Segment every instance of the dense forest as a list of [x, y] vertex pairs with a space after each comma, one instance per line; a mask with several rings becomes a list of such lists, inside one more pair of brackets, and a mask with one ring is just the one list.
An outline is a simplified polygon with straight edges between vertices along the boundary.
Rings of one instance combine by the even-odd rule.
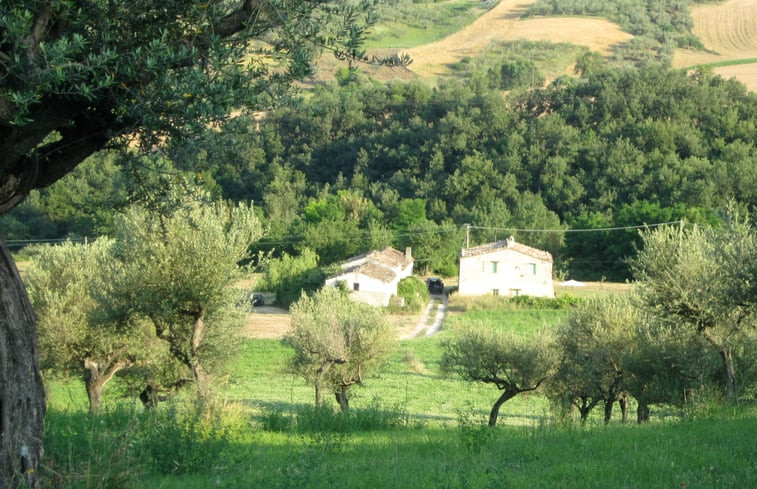
[[[552, 252], [558, 274], [580, 279], [632, 279], [626, 261], [642, 243], [636, 226], [681, 220], [715, 224], [727, 203], [752, 211], [757, 203], [756, 121], [757, 98], [737, 82], [724, 80], [704, 69], [687, 73], [666, 68], [672, 48], [697, 45], [686, 0], [592, 2], [539, 0], [525, 15], [594, 15], [611, 19], [636, 36], [607, 59], [576, 46], [529, 41], [501, 42], [451, 68], [454, 75], [433, 85], [419, 81], [377, 82], [354, 65], [337, 70], [335, 81], [311, 84], [298, 96], [281, 102], [277, 109], [236, 118], [238, 131], [216, 132], [140, 160], [127, 153], [101, 153], [52, 188], [32, 193], [24, 203], [0, 220], [5, 238], [15, 248], [33, 242], [113, 235], [113, 216], [134, 201], [149, 201], [165, 206], [169, 186], [198, 184], [218, 199], [253, 202], [268, 230], [255, 251], [313, 257], [322, 267], [372, 247], [412, 246], [420, 272], [456, 274], [456, 256], [463, 242], [464, 226], [471, 225], [474, 244], [514, 235], [519, 240]], [[453, 2], [442, 9], [433, 2], [386, 0], [374, 2], [379, 25], [425, 28], [448, 8], [469, 16], [495, 5], [491, 2]], [[567, 56], [576, 58], [575, 76], [561, 76], [543, 86], [550, 62]], [[629, 228], [614, 231], [574, 232], [579, 229]]]
[[[690, 73], [657, 68], [616, 68], [587, 55], [579, 64], [580, 77], [560, 77], [544, 89], [501, 92], [499, 82], [486, 73], [475, 73], [465, 82], [445, 82], [433, 88], [418, 82], [377, 83], [353, 71], [337, 83], [321, 86], [289, 105], [240, 123], [246, 127], [244, 134], [211, 133], [206, 140], [185, 144], [150, 164], [144, 160], [124, 166], [117, 155], [98, 155], [101, 164], [84, 165], [65, 181], [33, 196], [2, 221], [3, 229], [9, 241], [109, 235], [113, 212], [137, 196], [134, 188], [150, 193], [152, 185], [165, 186], [165, 179], [181, 174], [223, 199], [254, 202], [268, 228], [260, 249], [297, 254], [307, 249], [315, 251], [322, 266], [377, 245], [413, 246], [422, 270], [453, 274], [465, 224], [472, 224], [475, 243], [515, 235], [518, 240], [552, 251], [561, 271], [582, 278], [630, 279], [625, 259], [639, 242], [637, 230], [571, 233], [564, 230], [631, 226], [680, 220], [717, 223], [719, 211], [732, 201], [748, 210], [757, 206], [757, 130], [757, 98], [738, 83], [701, 71]], [[113, 191], [86, 191], [110, 186]]]

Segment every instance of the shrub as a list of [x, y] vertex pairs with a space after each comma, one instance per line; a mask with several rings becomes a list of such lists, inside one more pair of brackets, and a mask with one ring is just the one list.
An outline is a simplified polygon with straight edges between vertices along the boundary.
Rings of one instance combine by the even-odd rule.
[[427, 289], [425, 283], [416, 277], [410, 276], [401, 280], [398, 285], [397, 295], [403, 299], [404, 303], [401, 307], [396, 306], [391, 308], [399, 311], [416, 312], [420, 311], [425, 306], [429, 299], [429, 294]]

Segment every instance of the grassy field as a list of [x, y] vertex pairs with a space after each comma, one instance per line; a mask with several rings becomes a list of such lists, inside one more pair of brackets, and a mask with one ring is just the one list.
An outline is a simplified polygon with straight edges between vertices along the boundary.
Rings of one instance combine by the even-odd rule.
[[[356, 389], [349, 416], [338, 414], [332, 401], [322, 411], [312, 408], [313, 388], [285, 371], [289, 351], [276, 339], [246, 339], [232, 374], [218, 381], [215, 399], [200, 409], [185, 396], [163, 404], [156, 412], [142, 412], [137, 404], [115, 400], [116, 389], [106, 388], [107, 412], [95, 418], [86, 414], [86, 398], [80, 382], [49, 381], [45, 473], [50, 487], [83, 488], [303, 488], [385, 488], [591, 487], [660, 488], [684, 487], [737, 488], [753, 486], [757, 479], [757, 446], [753, 441], [757, 420], [753, 409], [722, 411], [701, 419], [682, 418], [674, 411], [657, 409], [649, 426], [603, 424], [596, 416], [585, 426], [552, 418], [548, 402], [540, 395], [521, 395], [503, 405], [497, 429], [482, 426], [498, 391], [492, 386], [467, 383], [439, 371], [440, 343], [471, 321], [528, 335], [540, 328], [555, 328], [567, 314], [566, 310], [518, 308], [509, 303], [453, 298], [444, 331], [432, 337], [403, 341], [379, 375], [368, 379], [364, 388]], [[587, 286], [596, 294], [619, 292], [608, 283]]]

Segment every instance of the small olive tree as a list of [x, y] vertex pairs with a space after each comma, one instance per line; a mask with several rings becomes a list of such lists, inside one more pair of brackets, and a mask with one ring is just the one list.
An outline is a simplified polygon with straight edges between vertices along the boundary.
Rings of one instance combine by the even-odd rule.
[[562, 408], [572, 406], [579, 410], [581, 420], [585, 421], [593, 408], [602, 402], [604, 406], [606, 423], [610, 421], [614, 402], [619, 401], [622, 411], [623, 422], [627, 420], [627, 397], [625, 393], [624, 376], [621, 360], [631, 347], [639, 318], [639, 311], [634, 308], [628, 296], [622, 295], [596, 297], [583, 302], [572, 312], [557, 334], [557, 345], [559, 356], [557, 368], [546, 389], [549, 397]]
[[232, 207], [219, 203], [211, 204], [191, 203], [167, 215], [152, 214], [142, 209], [133, 208], [120, 220], [117, 255], [128, 269], [128, 278], [122, 285], [121, 292], [132, 301], [134, 313], [152, 322], [156, 336], [165, 341], [174, 357], [190, 369], [199, 397], [209, 395], [210, 383], [208, 367], [228, 358], [235, 345], [233, 331], [243, 323], [243, 311], [236, 306], [240, 293], [235, 284], [242, 272], [239, 262], [248, 257], [250, 245], [261, 235], [261, 228], [251, 206], [240, 204]]
[[351, 300], [341, 289], [326, 287], [309, 296], [305, 295], [291, 307], [291, 331], [283, 340], [284, 344], [293, 348], [294, 354], [289, 363], [291, 371], [301, 376], [308, 382], [312, 382], [315, 389], [315, 405], [322, 405], [324, 389], [333, 392], [342, 410], [346, 411], [349, 406], [349, 391], [351, 386], [362, 383], [366, 375], [379, 366], [394, 349], [396, 342], [396, 332], [381, 309]]
[[80, 372], [86, 388], [91, 413], [100, 409], [102, 390], [114, 375], [133, 364], [144, 338], [144, 330], [128, 318], [108, 313], [113, 303], [113, 295], [109, 293], [112, 282], [124, 269], [112, 257], [113, 240], [101, 239], [89, 244], [81, 245], [68, 242], [55, 246], [38, 247], [26, 276], [27, 289], [38, 317], [40, 350], [43, 367], [64, 371]]
[[525, 338], [509, 333], [477, 327], [472, 327], [451, 340], [446, 341], [443, 345], [442, 370], [456, 373], [466, 380], [494, 384], [502, 393], [495, 402], [490, 412], [488, 424], [492, 427], [496, 425], [500, 408], [505, 402], [521, 393], [536, 390], [553, 372], [556, 360], [555, 350], [551, 343], [551, 339], [544, 331], [531, 338]]

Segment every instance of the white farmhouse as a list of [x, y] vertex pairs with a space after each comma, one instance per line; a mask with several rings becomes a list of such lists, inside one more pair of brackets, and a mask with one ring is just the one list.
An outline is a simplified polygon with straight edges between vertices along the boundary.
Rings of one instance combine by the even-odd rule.
[[513, 296], [524, 295], [542, 297], [554, 297], [552, 274], [553, 259], [550, 253], [515, 242], [515, 238], [511, 237], [509, 239], [470, 248], [463, 249], [460, 254], [458, 291], [460, 295], [502, 295]]
[[403, 253], [393, 248], [388, 247], [380, 251], [373, 251], [349, 258], [341, 264], [341, 272], [335, 276], [328, 278], [325, 283], [326, 286], [335, 286], [340, 282], [344, 283], [350, 292], [351, 299], [377, 306], [387, 306], [392, 295], [397, 295], [397, 286], [400, 280], [411, 275], [413, 270], [413, 260], [410, 247]]

